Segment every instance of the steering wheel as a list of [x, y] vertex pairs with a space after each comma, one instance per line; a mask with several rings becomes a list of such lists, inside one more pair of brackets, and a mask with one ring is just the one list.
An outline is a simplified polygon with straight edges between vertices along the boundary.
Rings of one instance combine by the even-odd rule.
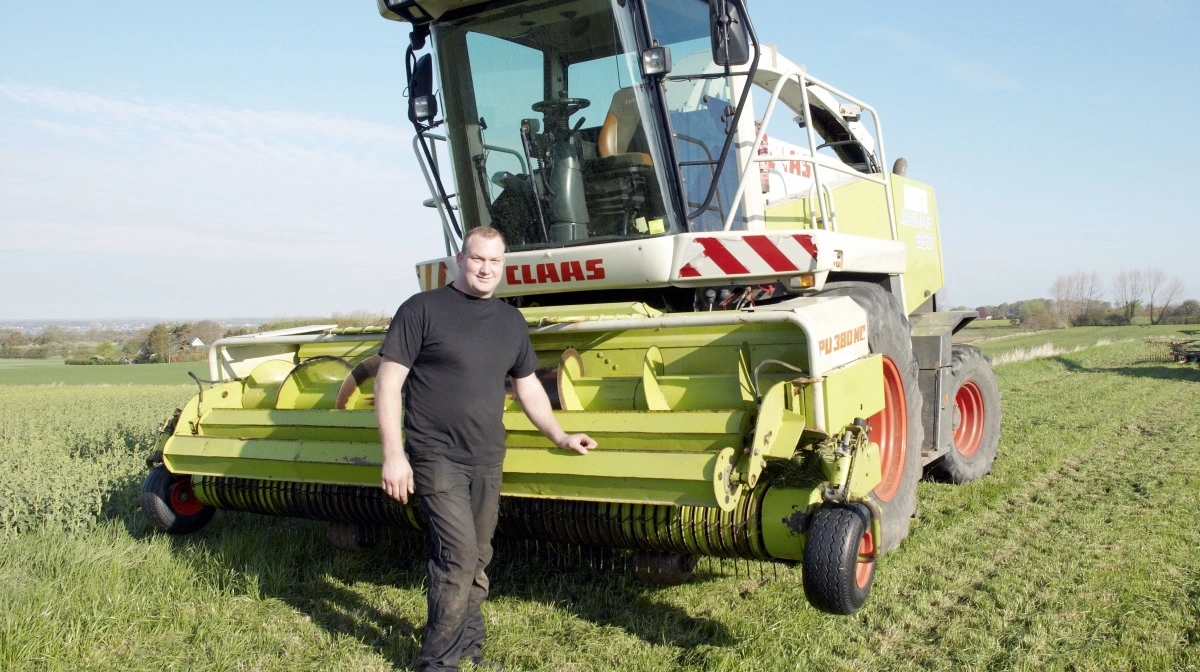
[[541, 113], [549, 117], [565, 121], [573, 114], [589, 106], [591, 101], [580, 98], [560, 98], [544, 100], [533, 104], [531, 109], [535, 112]]

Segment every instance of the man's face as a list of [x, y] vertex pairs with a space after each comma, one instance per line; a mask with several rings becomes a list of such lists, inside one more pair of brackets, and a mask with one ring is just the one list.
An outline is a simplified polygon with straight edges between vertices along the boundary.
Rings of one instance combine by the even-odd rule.
[[498, 238], [485, 238], [481, 236], [473, 236], [467, 242], [466, 246], [457, 256], [459, 275], [455, 282], [460, 291], [479, 298], [489, 298], [499, 283], [504, 271], [504, 243]]

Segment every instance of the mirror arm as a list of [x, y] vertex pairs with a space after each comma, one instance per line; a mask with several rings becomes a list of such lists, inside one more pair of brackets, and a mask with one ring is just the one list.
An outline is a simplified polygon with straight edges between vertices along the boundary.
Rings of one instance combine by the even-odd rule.
[[[438, 121], [432, 121], [425, 123], [414, 119], [413, 124], [423, 153], [432, 173], [433, 181], [437, 191], [436, 197], [444, 204], [444, 212], [448, 217], [455, 233], [462, 239], [463, 232], [446, 193], [438, 162], [434, 158], [428, 141], [424, 134], [444, 122]], [[406, 49], [405, 59], [406, 81], [409, 85], [408, 95], [412, 96], [411, 85], [417, 60], [415, 53], [417, 49], [423, 48], [428, 31], [428, 26], [424, 26], [424, 35], [417, 39], [418, 27], [415, 26], [410, 37], [410, 44]]]
[[[731, 129], [727, 131], [726, 138], [719, 158], [715, 166], [715, 171], [707, 194], [703, 202], [694, 210], [688, 213], [687, 218], [691, 220], [701, 216], [710, 205], [718, 189], [719, 180], [730, 151], [736, 131], [737, 123], [743, 113], [753, 87], [753, 81], [758, 69], [760, 55], [759, 42], [752, 23], [746, 20], [746, 28], [753, 54], [749, 70], [746, 74], [746, 82], [732, 119]], [[732, 75], [731, 68], [726, 58], [726, 76]], [[743, 17], [745, 16], [745, 7], [741, 6]], [[740, 0], [726, 0], [730, 2], [737, 2]]]

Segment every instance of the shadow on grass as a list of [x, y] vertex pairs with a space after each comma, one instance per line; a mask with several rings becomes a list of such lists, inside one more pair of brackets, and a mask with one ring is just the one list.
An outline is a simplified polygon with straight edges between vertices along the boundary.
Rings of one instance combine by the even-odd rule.
[[[219, 584], [235, 575], [249, 593], [283, 601], [334, 637], [351, 637], [375, 651], [397, 668], [415, 667], [424, 625], [425, 541], [423, 533], [385, 527], [378, 547], [356, 553], [333, 548], [326, 540], [323, 522], [219, 510], [210, 525], [193, 535], [170, 537], [173, 553], [190, 564], [198, 579]], [[505, 599], [555, 607], [598, 625], [618, 628], [648, 643], [689, 649], [701, 645], [730, 646], [734, 641], [724, 625], [712, 619], [691, 616], [682, 608], [666, 602], [659, 590], [635, 581], [617, 559], [607, 558], [607, 566], [593, 565], [585, 553], [551, 562], [528, 546], [498, 540], [496, 556], [488, 570], [492, 583], [491, 600]], [[110, 510], [134, 537], [145, 538], [155, 534], [137, 506], [126, 505], [137, 501], [141, 483], [126, 481], [112, 498], [127, 504]], [[390, 604], [397, 596], [387, 588], [416, 592], [400, 596], [405, 605]], [[695, 581], [711, 581], [718, 577], [710, 572], [697, 572]]]
[[1071, 373], [1112, 373], [1129, 377], [1200, 382], [1200, 368], [1192, 364], [1172, 364], [1168, 365], [1154, 364], [1112, 366], [1098, 367], [1085, 367], [1068, 357], [1060, 356], [1051, 358]]

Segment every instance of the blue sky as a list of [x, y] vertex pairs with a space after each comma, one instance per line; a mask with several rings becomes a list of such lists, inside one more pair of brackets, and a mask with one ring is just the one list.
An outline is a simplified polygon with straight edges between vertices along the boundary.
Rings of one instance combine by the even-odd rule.
[[[419, 203], [428, 196], [412, 152], [402, 93], [407, 26], [380, 19], [372, 2], [116, 2], [80, 6], [0, 0], [0, 319], [53, 319], [143, 316], [170, 319], [327, 314], [360, 310], [388, 313], [417, 288], [413, 265], [443, 252], [436, 217]], [[937, 188], [950, 302], [972, 305], [1046, 296], [1056, 274], [1096, 270], [1107, 283], [1121, 269], [1159, 267], [1184, 281], [1187, 296], [1200, 298], [1200, 222], [1193, 183], [1200, 170], [1200, 134], [1192, 118], [1200, 104], [1200, 4], [1185, 0], [1091, 0], [1025, 5], [948, 2], [825, 4], [778, 0], [750, 0], [758, 35], [818, 77], [872, 103], [881, 113], [889, 157], [906, 156], [910, 175]]]

